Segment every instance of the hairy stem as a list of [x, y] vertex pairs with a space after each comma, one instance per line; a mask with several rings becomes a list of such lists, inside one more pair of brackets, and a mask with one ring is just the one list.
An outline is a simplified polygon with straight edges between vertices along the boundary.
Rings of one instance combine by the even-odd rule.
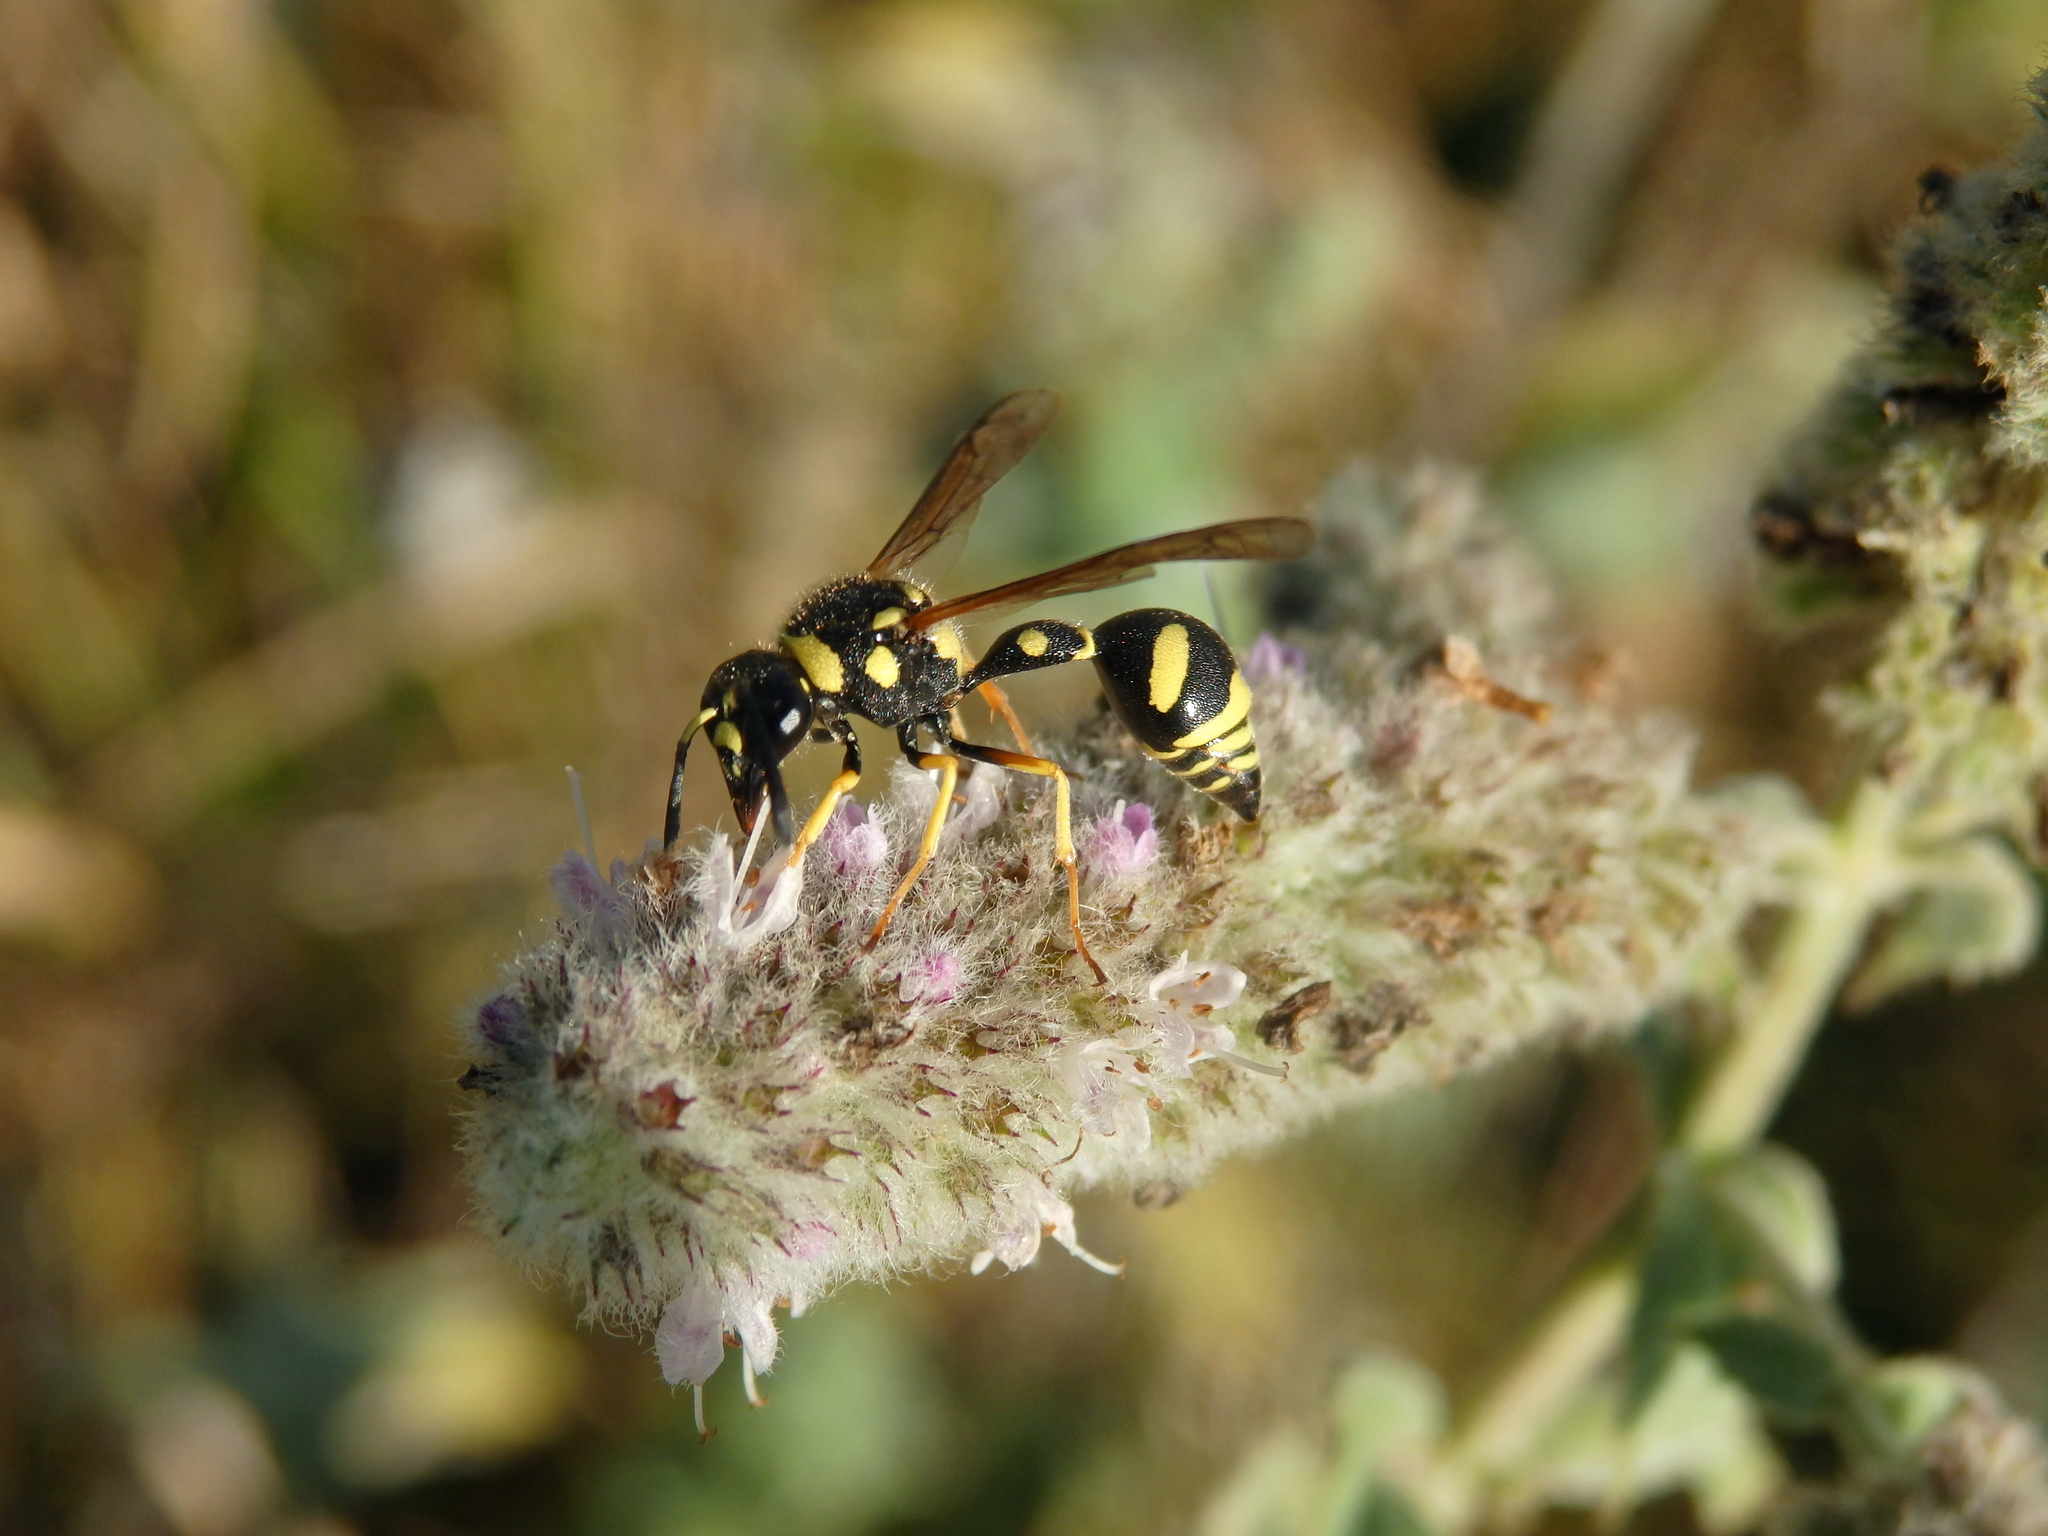
[[[1873, 778], [1857, 789], [1826, 848], [1824, 867], [1810, 880], [1734, 1037], [1712, 1068], [1680, 1129], [1676, 1145], [1699, 1154], [1732, 1151], [1756, 1142], [1771, 1121], [1862, 947], [1871, 917], [1895, 892], [1898, 796]], [[1452, 1487], [1516, 1460], [1614, 1357], [1625, 1335], [1636, 1292], [1636, 1253], [1630, 1251], [1585, 1270], [1554, 1301], [1517, 1355], [1467, 1413], [1437, 1466]]]
[[1829, 862], [1792, 915], [1771, 966], [1734, 1039], [1714, 1067], [1680, 1129], [1678, 1145], [1697, 1154], [1730, 1151], [1758, 1140], [1787, 1090], [1858, 954], [1873, 913], [1894, 893], [1897, 796], [1875, 780], [1866, 780], [1855, 793], [1829, 846]]
[[1632, 1310], [1636, 1291], [1634, 1255], [1627, 1254], [1593, 1266], [1577, 1276], [1554, 1302], [1521, 1351], [1473, 1408], [1445, 1449], [1439, 1467], [1455, 1486], [1471, 1474], [1514, 1461], [1576, 1393], [1611, 1357]]

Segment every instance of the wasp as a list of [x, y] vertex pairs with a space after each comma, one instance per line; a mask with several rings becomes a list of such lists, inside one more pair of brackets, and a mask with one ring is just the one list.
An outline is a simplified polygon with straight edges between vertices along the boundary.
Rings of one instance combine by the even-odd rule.
[[[894, 731], [909, 763], [937, 774], [937, 791], [916, 857], [865, 940], [873, 947], [935, 853], [960, 773], [979, 763], [1050, 779], [1056, 792], [1055, 859], [1066, 874], [1069, 922], [1077, 950], [1100, 982], [1107, 979], [1082, 938], [1068, 776], [1058, 763], [1037, 754], [998, 685], [1001, 679], [1075, 661], [1092, 660], [1113, 712], [1149, 757], [1250, 822], [1258, 816], [1261, 780], [1250, 715], [1251, 694], [1223, 637], [1194, 616], [1164, 608], [1136, 609], [1092, 627], [1041, 619], [1009, 629], [977, 661], [969, 657], [956, 620], [1141, 580], [1163, 561], [1298, 559], [1313, 542], [1310, 525], [1292, 517], [1238, 520], [1142, 540], [1020, 581], [939, 602], [911, 578], [914, 567], [965, 536], [986, 492], [1030, 451], [1058, 413], [1057, 393], [1030, 389], [997, 401], [960, 439], [902, 523], [864, 570], [818, 586], [798, 603], [773, 646], [744, 651], [716, 668], [676, 749], [663, 842], [672, 850], [678, 837], [685, 761], [694, 736], [708, 733], [742, 830], [751, 833], [764, 800], [793, 866], [802, 858], [863, 771], [852, 716]], [[843, 766], [798, 831], [780, 772], [781, 761], [806, 741], [840, 744]], [[1012, 751], [963, 740], [957, 708], [977, 692], [1007, 723], [1021, 750]]]

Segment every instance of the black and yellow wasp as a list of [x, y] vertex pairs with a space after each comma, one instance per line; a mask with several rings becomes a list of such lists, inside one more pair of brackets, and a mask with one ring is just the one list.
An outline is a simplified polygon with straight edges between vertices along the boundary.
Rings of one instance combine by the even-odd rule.
[[[1250, 822], [1259, 814], [1260, 776], [1247, 687], [1225, 642], [1210, 626], [1187, 614], [1160, 607], [1127, 612], [1092, 628], [1041, 619], [1000, 635], [977, 664], [969, 660], [954, 619], [1140, 580], [1160, 561], [1297, 559], [1313, 541], [1309, 524], [1289, 517], [1234, 521], [1144, 540], [1032, 577], [937, 604], [909, 575], [942, 541], [963, 536], [988, 489], [1020, 461], [1047, 429], [1059, 407], [1055, 392], [1030, 389], [1001, 399], [965, 433], [896, 532], [863, 571], [828, 582], [800, 600], [774, 647], [748, 650], [717, 667], [677, 748], [663, 841], [672, 850], [678, 836], [685, 759], [693, 736], [707, 729], [742, 829], [751, 832], [764, 798], [792, 862], [802, 857], [862, 772], [850, 716], [893, 729], [910, 763], [938, 773], [938, 791], [917, 855], [867, 938], [872, 947], [933, 856], [964, 760], [1051, 778], [1056, 788], [1055, 858], [1067, 874], [1070, 925], [1078, 952], [1103, 980], [1082, 936], [1067, 776], [1057, 763], [1036, 755], [996, 682], [1005, 677], [1079, 660], [1093, 660], [1113, 711], [1150, 757]], [[844, 765], [798, 832], [778, 766], [804, 740], [839, 742]], [[976, 691], [1006, 720], [1021, 750], [1009, 751], [962, 740], [956, 706]]]

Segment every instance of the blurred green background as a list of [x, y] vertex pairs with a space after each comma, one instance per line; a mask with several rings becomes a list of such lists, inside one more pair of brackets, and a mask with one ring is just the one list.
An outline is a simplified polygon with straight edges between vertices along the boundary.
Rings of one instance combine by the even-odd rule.
[[[561, 768], [584, 771], [600, 853], [634, 853], [656, 828], [672, 742], [712, 664], [767, 632], [802, 586], [867, 559], [964, 421], [1005, 389], [1047, 383], [1068, 394], [1062, 425], [992, 502], [956, 586], [1214, 517], [1298, 509], [1348, 459], [1468, 461], [1541, 548], [1623, 689], [1703, 721], [1705, 774], [1790, 763], [1772, 644], [1746, 618], [1742, 515], [1751, 485], [1868, 323], [1887, 234], [1912, 214], [1918, 172], [1994, 153], [2048, 44], [2048, 0], [754, 0], [0, 0], [0, 1532], [220, 1536], [1177, 1531], [1265, 1428], [1315, 1418], [1344, 1362], [1391, 1343], [1469, 1386], [1639, 1186], [1652, 1139], [1647, 1079], [1627, 1049], [1528, 1062], [1357, 1118], [1157, 1211], [1085, 1202], [1085, 1240], [1131, 1265], [1119, 1283], [1053, 1255], [1015, 1278], [939, 1278], [838, 1297], [791, 1327], [766, 1411], [748, 1413], [733, 1369], [709, 1389], [718, 1438], [701, 1447], [642, 1342], [574, 1329], [572, 1305], [506, 1269], [468, 1229], [453, 1132], [458, 1017], [547, 910], [543, 870], [578, 835]], [[1778, 1128], [1828, 1172], [1844, 1222], [1849, 1304], [1875, 1343], [1963, 1348], [2034, 1413], [2048, 1407], [2048, 974], [1973, 996], [1930, 995], [1830, 1030]], [[1082, 707], [1083, 690], [1019, 689], [1040, 722]], [[718, 811], [710, 770], [691, 776], [693, 821]]]

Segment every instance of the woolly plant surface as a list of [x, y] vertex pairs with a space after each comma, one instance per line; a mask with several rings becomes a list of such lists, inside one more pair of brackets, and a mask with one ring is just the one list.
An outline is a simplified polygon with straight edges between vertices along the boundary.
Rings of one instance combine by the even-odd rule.
[[841, 1284], [962, 1265], [1030, 1264], [1046, 1234], [1105, 1269], [1077, 1240], [1070, 1196], [1103, 1187], [1168, 1198], [1228, 1156], [1267, 1145], [1365, 1099], [1436, 1082], [1539, 1040], [1624, 1028], [1660, 1002], [1729, 985], [1738, 927], [1813, 833], [1795, 795], [1760, 782], [1702, 795], [1688, 783], [1692, 738], [1674, 721], [1620, 710], [1554, 624], [1543, 581], [1458, 482], [1425, 478], [1392, 495], [1356, 475], [1326, 496], [1321, 553], [1274, 582], [1286, 643], [1264, 635], [1244, 658], [1265, 779], [1263, 818], [1251, 827], [1176, 783], [1101, 715], [1052, 749], [1073, 771], [1086, 938], [1109, 978], [1098, 986], [1072, 951], [1046, 789], [981, 770], [966, 782], [939, 856], [872, 952], [861, 943], [907, 862], [935, 789], [904, 767], [871, 808], [844, 808], [799, 871], [756, 854], [765, 875], [749, 887], [724, 837], [700, 833], [692, 850], [598, 873], [570, 854], [553, 875], [564, 914], [473, 1017], [467, 1146], [482, 1222], [517, 1257], [581, 1290], [595, 1319], [655, 1329], [664, 1375], [700, 1387], [736, 1336], [749, 1379], [774, 1360], [776, 1304], [796, 1312]]

